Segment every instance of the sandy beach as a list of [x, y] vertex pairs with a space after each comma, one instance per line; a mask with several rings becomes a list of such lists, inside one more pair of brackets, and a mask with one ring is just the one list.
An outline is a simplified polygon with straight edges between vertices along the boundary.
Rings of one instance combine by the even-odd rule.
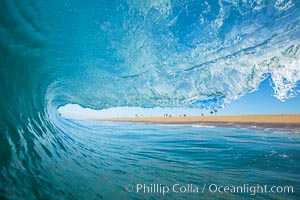
[[174, 117], [147, 117], [125, 118], [110, 118], [96, 119], [98, 120], [113, 121], [136, 122], [150, 123], [165, 124], [192, 124], [199, 125], [222, 126], [254, 126], [268, 128], [281, 128], [296, 129], [300, 129], [300, 114], [281, 114], [279, 115], [252, 115], [230, 116], [196, 116]]

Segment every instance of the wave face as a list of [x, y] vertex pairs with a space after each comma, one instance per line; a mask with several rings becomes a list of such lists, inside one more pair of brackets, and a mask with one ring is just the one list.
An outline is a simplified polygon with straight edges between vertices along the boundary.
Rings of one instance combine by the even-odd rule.
[[[0, 170], [0, 195], [13, 200], [25, 196], [29, 199], [47, 197], [55, 199], [64, 195], [72, 199], [78, 190], [73, 188], [81, 184], [74, 179], [84, 179], [81, 166], [84, 162], [77, 163], [77, 159], [91, 163], [94, 158], [92, 149], [86, 149], [84, 141], [79, 142], [71, 134], [90, 130], [77, 124], [59, 117], [56, 108], [69, 103], [99, 109], [117, 106], [139, 106], [143, 107], [166, 106], [179, 106], [220, 107], [241, 96], [256, 89], [261, 81], [270, 76], [274, 90], [274, 96], [283, 101], [299, 93], [300, 70], [299, 66], [300, 54], [300, 16], [300, 2], [296, 0], [260, 1], [170, 1], [166, 0], [148, 1], [86, 1], [27, 1], [1, 0], [0, 5], [0, 129]], [[87, 169], [89, 175], [96, 173], [92, 167]], [[82, 149], [91, 154], [82, 153]], [[73, 187], [69, 186], [70, 182], [74, 183]]]

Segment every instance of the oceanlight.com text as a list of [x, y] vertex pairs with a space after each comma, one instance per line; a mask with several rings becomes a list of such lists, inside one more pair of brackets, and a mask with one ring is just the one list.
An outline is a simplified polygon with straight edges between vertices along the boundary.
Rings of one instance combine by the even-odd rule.
[[294, 186], [262, 185], [258, 184], [254, 185], [247, 184], [237, 185], [230, 185], [208, 184], [198, 184], [200, 185], [192, 184], [181, 184], [177, 183], [168, 185], [157, 183], [149, 184], [139, 183], [137, 184], [129, 184], [124, 187], [124, 191], [140, 194], [158, 194], [165, 195], [171, 193], [182, 193], [180, 194], [189, 193], [194, 194], [213, 193], [211, 194], [218, 193], [245, 194], [253, 196], [257, 194], [284, 194], [282, 193], [290, 194], [294, 194]]

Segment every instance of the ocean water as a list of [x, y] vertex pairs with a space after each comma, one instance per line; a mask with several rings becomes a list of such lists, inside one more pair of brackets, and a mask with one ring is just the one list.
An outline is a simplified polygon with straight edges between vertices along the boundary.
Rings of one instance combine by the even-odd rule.
[[[10, 165], [1, 171], [1, 195], [9, 199], [169, 199], [298, 199], [300, 184], [300, 142], [299, 131], [229, 127], [166, 125], [93, 121], [73, 121], [65, 119], [59, 119], [67, 127], [61, 130], [64, 134], [57, 138], [49, 138], [46, 134], [34, 137], [33, 144], [26, 144], [20, 149], [12, 149]], [[232, 192], [224, 193], [216, 191], [216, 186], [237, 186], [248, 188], [238, 193]], [[279, 192], [269, 193], [272, 186], [281, 187], [288, 186], [293, 188], [290, 192], [279, 190]], [[267, 193], [249, 187], [258, 187], [256, 185], [267, 186]], [[164, 187], [168, 187], [168, 192], [162, 192]], [[28, 157], [31, 152], [34, 156]]]
[[[252, 198], [247, 194], [231, 194], [211, 193], [206, 190], [209, 184], [269, 184], [294, 186], [295, 194], [259, 194], [255, 198], [299, 199], [299, 132], [240, 128], [182, 127], [119, 123], [71, 121], [63, 118], [57, 113], [58, 108], [67, 104], [77, 104], [85, 108], [100, 109], [121, 106], [129, 106], [150, 108], [158, 106], [165, 107], [197, 107], [210, 109], [219, 108], [249, 92], [255, 91], [263, 80], [270, 79], [275, 97], [284, 101], [299, 94], [300, 64], [300, 0], [240, 1], [236, 0], [204, 1], [164, 0], [110, 0], [54, 0], [48, 1], [0, 0], [0, 195], [1, 199], [152, 199], [194, 198], [229, 199]], [[194, 194], [142, 194], [134, 191], [142, 184], [159, 184], [170, 187], [177, 182], [181, 184], [194, 184], [205, 190], [200, 197]]]

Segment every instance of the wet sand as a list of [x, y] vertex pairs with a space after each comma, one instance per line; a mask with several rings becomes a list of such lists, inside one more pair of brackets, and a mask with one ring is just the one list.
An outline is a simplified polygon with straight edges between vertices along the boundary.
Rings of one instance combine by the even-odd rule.
[[273, 128], [294, 129], [300, 129], [300, 114], [284, 114], [280, 115], [252, 115], [230, 116], [196, 116], [174, 117], [147, 117], [125, 118], [110, 118], [96, 119], [99, 120], [112, 121], [135, 122], [147, 123], [164, 124], [196, 125], [211, 126], [230, 126], [253, 127]]

